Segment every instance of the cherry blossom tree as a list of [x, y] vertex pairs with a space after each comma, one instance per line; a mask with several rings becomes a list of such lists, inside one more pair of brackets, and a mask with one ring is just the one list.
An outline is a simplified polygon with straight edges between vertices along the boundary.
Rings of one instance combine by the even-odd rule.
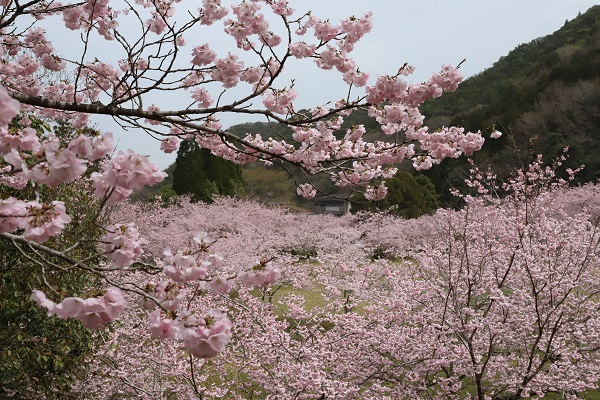
[[[90, 0], [74, 2], [0, 0], [0, 184], [15, 189], [58, 186], [75, 180], [113, 151], [112, 133], [97, 135], [85, 130], [66, 143], [53, 135], [39, 135], [30, 125], [30, 116], [80, 129], [88, 125], [91, 115], [111, 116], [124, 130], [138, 129], [159, 140], [165, 153], [175, 151], [181, 139], [192, 139], [219, 157], [241, 164], [257, 161], [279, 164], [290, 163], [303, 170], [308, 181], [299, 183], [298, 192], [309, 199], [317, 193], [310, 185], [310, 175], [326, 172], [337, 185], [364, 189], [368, 199], [377, 200], [386, 195], [384, 183], [369, 185], [372, 180], [393, 176], [397, 162], [411, 159], [416, 169], [425, 169], [445, 158], [471, 154], [482, 146], [482, 136], [453, 126], [430, 133], [417, 109], [424, 101], [455, 89], [462, 78], [456, 67], [445, 66], [424, 83], [409, 83], [403, 79], [414, 70], [407, 63], [388, 75], [371, 77], [350, 57], [355, 45], [372, 27], [371, 15], [347, 18], [336, 24], [309, 13], [296, 13], [285, 0], [245, 1], [229, 7], [216, 0], [205, 0], [198, 6], [176, 1], [126, 1]], [[175, 283], [209, 284], [216, 292], [228, 290], [231, 279], [262, 288], [279, 279], [280, 273], [267, 254], [257, 254], [253, 264], [245, 270], [221, 271], [222, 258], [211, 250], [216, 238], [200, 233], [190, 235], [195, 247], [163, 249], [157, 262], [143, 258], [146, 240], [129, 220], [105, 226], [101, 239], [83, 237], [66, 243], [58, 240], [66, 224], [74, 222], [63, 200], [8, 197], [0, 199], [0, 239], [31, 253], [34, 260], [52, 270], [52, 256], [74, 268], [99, 277], [107, 288], [86, 299], [79, 292], [47, 296], [53, 287], [40, 287], [30, 297], [53, 317], [77, 319], [89, 328], [98, 328], [113, 320], [127, 308], [126, 292], [142, 297], [144, 306], [156, 308], [151, 315], [151, 332], [158, 337], [181, 340], [192, 355], [211, 358], [223, 349], [231, 331], [231, 322], [220, 310], [203, 310], [203, 316], [187, 313], [166, 286], [150, 278], [159, 272]], [[116, 153], [89, 177], [94, 188], [90, 194], [97, 202], [96, 216], [128, 198], [134, 190], [161, 181], [166, 175], [144, 157], [129, 150]], [[345, 95], [306, 111], [293, 105], [298, 95], [293, 81], [282, 81], [286, 65], [300, 58], [312, 60], [319, 69], [337, 71], [348, 89]], [[291, 127], [292, 136], [263, 138], [256, 134], [235, 135], [224, 129], [219, 118], [226, 113], [259, 116]], [[335, 136], [347, 115], [364, 108], [376, 119], [389, 140], [370, 142], [364, 140], [365, 127], [356, 125]], [[212, 36], [215, 31], [232, 40], [238, 52], [225, 54], [212, 45], [195, 39]], [[78, 258], [76, 250], [83, 242], [97, 240], [98, 256]], [[68, 50], [55, 49], [51, 37], [77, 37]], [[149, 275], [147, 282], [127, 282], [126, 274], [137, 272]]]
[[[397, 307], [410, 314], [416, 323], [413, 327], [427, 331], [433, 341], [419, 348], [423, 353], [414, 356], [429, 358], [421, 370], [412, 370], [419, 386], [414, 390], [460, 398], [468, 385], [478, 399], [491, 398], [515, 399], [557, 391], [568, 398], [576, 398], [579, 392], [598, 388], [598, 311], [598, 222], [588, 210], [566, 212], [561, 205], [567, 191], [566, 182], [555, 178], [555, 169], [562, 163], [544, 167], [539, 156], [529, 167], [518, 172], [514, 178], [502, 185], [494, 185], [493, 176], [474, 171], [474, 178], [468, 183], [484, 196], [464, 198], [467, 206], [459, 212], [439, 211], [440, 226], [446, 233], [445, 242], [440, 241], [416, 256], [417, 265], [411, 272], [416, 284], [409, 298], [390, 299], [389, 307]], [[491, 194], [505, 192], [506, 196], [502, 201]], [[590, 186], [585, 190], [591, 194], [597, 189]], [[595, 207], [599, 199], [595, 198], [590, 206]], [[584, 190], [576, 189], [568, 197]]]

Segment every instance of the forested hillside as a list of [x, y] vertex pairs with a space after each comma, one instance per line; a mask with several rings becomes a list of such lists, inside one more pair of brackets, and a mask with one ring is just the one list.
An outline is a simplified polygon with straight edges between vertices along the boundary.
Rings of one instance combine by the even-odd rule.
[[[500, 59], [490, 68], [468, 79], [459, 86], [458, 90], [428, 102], [422, 108], [427, 124], [433, 128], [450, 124], [457, 124], [471, 130], [488, 128], [493, 126], [507, 134], [497, 141], [488, 141], [483, 150], [475, 155], [475, 160], [480, 164], [492, 164], [495, 170], [504, 175], [515, 167], [527, 164], [533, 154], [542, 153], [547, 158], [557, 156], [565, 146], [569, 146], [569, 164], [573, 167], [583, 164], [587, 167], [579, 175], [579, 182], [595, 180], [600, 176], [600, 137], [598, 133], [600, 129], [600, 6], [596, 6], [571, 21], [566, 21], [563, 27], [554, 33], [519, 46]], [[449, 184], [460, 185], [468, 167], [465, 161], [450, 160], [428, 173], [441, 193]]]

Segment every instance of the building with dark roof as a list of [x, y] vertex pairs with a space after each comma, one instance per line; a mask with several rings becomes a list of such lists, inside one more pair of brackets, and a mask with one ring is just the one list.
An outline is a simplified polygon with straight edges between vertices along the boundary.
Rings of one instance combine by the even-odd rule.
[[350, 210], [350, 202], [347, 200], [342, 198], [328, 197], [319, 197], [313, 199], [315, 206], [315, 212], [321, 214], [326, 214], [343, 215], [347, 214]]

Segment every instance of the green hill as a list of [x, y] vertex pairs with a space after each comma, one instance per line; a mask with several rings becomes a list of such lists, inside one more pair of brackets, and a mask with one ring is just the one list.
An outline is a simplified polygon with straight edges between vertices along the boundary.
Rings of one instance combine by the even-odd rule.
[[[528, 162], [534, 154], [543, 153], [546, 159], [556, 157], [564, 147], [570, 146], [568, 166], [574, 167], [583, 164], [587, 167], [580, 173], [579, 181], [584, 182], [600, 179], [600, 6], [594, 6], [552, 34], [519, 46], [497, 61], [493, 66], [463, 82], [456, 91], [429, 102], [422, 107], [422, 113], [427, 116], [426, 123], [434, 128], [444, 125], [460, 125], [470, 130], [484, 129], [494, 126], [506, 134], [498, 141], [489, 140], [482, 151], [473, 158], [480, 164], [490, 164], [502, 175]], [[429, 173], [439, 192], [443, 192], [450, 185], [460, 186], [468, 168], [464, 160], [449, 160]]]

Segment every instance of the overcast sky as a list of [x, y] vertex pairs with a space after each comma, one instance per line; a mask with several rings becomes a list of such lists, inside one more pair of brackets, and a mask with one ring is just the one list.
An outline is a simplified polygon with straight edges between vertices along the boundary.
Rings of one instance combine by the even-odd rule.
[[[373, 31], [361, 40], [352, 54], [361, 70], [369, 72], [373, 79], [378, 74], [394, 73], [405, 61], [417, 68], [410, 81], [421, 81], [426, 79], [443, 64], [457, 64], [466, 58], [461, 68], [462, 73], [467, 77], [482, 71], [518, 45], [552, 33], [562, 27], [567, 19], [571, 20], [597, 3], [589, 0], [423, 0], [419, 1], [387, 0], [290, 0], [290, 5], [298, 11], [312, 10], [316, 16], [336, 22], [351, 15], [360, 16], [369, 11], [373, 12], [374, 24]], [[343, 97], [346, 89], [338, 76], [332, 72], [320, 72], [308, 61], [289, 70], [288, 76], [296, 78], [296, 88], [301, 94], [298, 106], [307, 107]], [[150, 155], [152, 161], [164, 169], [175, 160], [175, 154], [161, 155], [156, 142], [143, 140], [140, 135], [129, 132], [126, 137], [121, 137], [119, 147], [123, 149], [130, 147], [141, 153]], [[246, 122], [242, 118], [222, 118], [226, 127], [237, 123]], [[220, 57], [226, 54], [227, 49], [218, 49]], [[187, 37], [188, 42], [193, 42], [193, 38]]]

